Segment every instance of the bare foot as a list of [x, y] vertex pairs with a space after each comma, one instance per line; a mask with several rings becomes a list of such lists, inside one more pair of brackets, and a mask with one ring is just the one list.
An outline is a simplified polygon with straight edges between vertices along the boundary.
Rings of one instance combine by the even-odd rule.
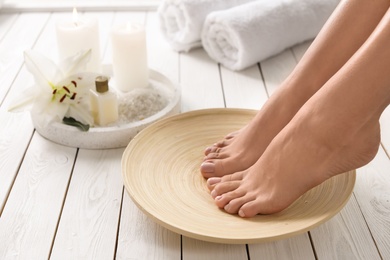
[[379, 116], [377, 112], [370, 117], [362, 117], [371, 119], [365, 122], [359, 119], [355, 119], [352, 114], [348, 113], [347, 106], [341, 102], [332, 102], [327, 95], [320, 95], [322, 102], [315, 98], [301, 109], [290, 123], [277, 135], [257, 162], [247, 170], [224, 176], [221, 178], [217, 177], [208, 179], [208, 185], [217, 206], [232, 214], [238, 213], [242, 217], [251, 217], [257, 214], [269, 214], [278, 212], [286, 208], [308, 190], [318, 185], [330, 177], [365, 165], [376, 155], [380, 141]]
[[[390, 67], [390, 52], [388, 47], [390, 42], [390, 12], [389, 3], [384, 1], [385, 9], [377, 8], [375, 12], [380, 21], [367, 39], [361, 35], [357, 38], [365, 42], [356, 50], [347, 47], [355, 42], [346, 40], [331, 51], [328, 47], [336, 46], [326, 41], [317, 41], [319, 48], [311, 48], [312, 52], [320, 51], [322, 58], [329, 58], [329, 62], [314, 62], [318, 56], [314, 55], [305, 66], [298, 66], [298, 71], [307, 71], [307, 78], [330, 75], [324, 83], [324, 76], [320, 81], [321, 88], [308, 79], [309, 85], [293, 84], [294, 88], [284, 88], [269, 104], [242, 133], [233, 138], [226, 140], [227, 144], [222, 146], [215, 160], [212, 156], [215, 176], [224, 176], [209, 178], [208, 185], [218, 207], [223, 208], [229, 213], [237, 213], [242, 217], [251, 217], [257, 214], [269, 214], [283, 210], [307, 191], [335, 175], [363, 166], [373, 159], [377, 152], [380, 142], [379, 116], [390, 103], [389, 85], [390, 75], [385, 68]], [[337, 27], [345, 17], [349, 21], [344, 28], [353, 28], [354, 12], [350, 1], [345, 1], [340, 10], [346, 10], [345, 16], [341, 16], [341, 21], [331, 21], [327, 30], [318, 36], [316, 40], [322, 37], [340, 42], [342, 30], [333, 30], [337, 34], [332, 34], [332, 26]], [[259, 151], [263, 154], [250, 168], [225, 175], [235, 163], [232, 159], [242, 160], [241, 156], [249, 156], [252, 160]], [[337, 53], [344, 53], [345, 48], [354, 53], [349, 59], [338, 59]], [[286, 107], [293, 110], [287, 114], [292, 117], [291, 121], [280, 111], [286, 101]], [[362, 6], [360, 1], [353, 1], [362, 13], [372, 5]], [[325, 68], [326, 73], [313, 73], [312, 68]], [[247, 154], [241, 146], [245, 143], [250, 147]], [[332, 65], [337, 59], [341, 65], [340, 69]], [[240, 138], [244, 133], [253, 139]], [[295, 95], [300, 96], [300, 99], [287, 99]], [[264, 137], [269, 143], [268, 147], [261, 139]], [[207, 177], [205, 169], [202, 169], [203, 176]], [[301, 92], [295, 87], [302, 86]], [[335, 75], [330, 73], [336, 68]], [[360, 22], [368, 23], [369, 19]], [[240, 152], [236, 155], [234, 149]], [[328, 66], [333, 68], [327, 71]], [[272, 123], [273, 118], [277, 123]], [[354, 30], [349, 30], [353, 34]]]
[[[222, 176], [236, 172], [245, 170], [254, 164], [263, 153], [272, 140], [288, 123], [305, 102], [315, 94], [354, 54], [367, 39], [378, 24], [389, 7], [389, 1], [376, 1], [372, 2], [356, 1], [342, 1], [337, 8], [289, 77], [283, 83], [277, 92], [273, 94], [251, 123], [237, 134], [231, 135], [216, 144], [206, 149], [204, 161], [200, 169], [202, 175], [206, 178]], [[381, 68], [387, 67], [383, 64]], [[379, 51], [377, 55], [382, 55]]]
[[254, 164], [262, 154], [266, 148], [279, 131], [288, 123], [304, 101], [299, 101], [293, 100], [289, 94], [291, 89], [281, 87], [278, 92], [273, 95], [267, 103], [258, 113], [252, 121], [245, 127], [235, 132], [228, 134], [224, 139], [205, 149], [205, 155], [200, 170], [202, 174], [205, 178], [215, 177], [219, 177], [239, 171], [245, 170]]

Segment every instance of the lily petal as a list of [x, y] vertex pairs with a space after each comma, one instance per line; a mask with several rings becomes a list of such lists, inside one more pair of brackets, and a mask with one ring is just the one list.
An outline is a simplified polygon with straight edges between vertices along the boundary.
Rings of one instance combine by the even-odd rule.
[[60, 79], [63, 78], [63, 74], [59, 69], [56, 64], [39, 53], [31, 50], [24, 51], [25, 64], [27, 68], [33, 75], [35, 79], [37, 86], [44, 88], [48, 87], [52, 88], [53, 84]]
[[39, 123], [41, 127], [45, 127], [51, 123], [54, 122], [61, 122], [63, 118], [67, 112], [69, 106], [64, 106], [57, 102], [35, 102], [31, 111], [34, 115], [38, 115], [39, 119]]
[[68, 85], [72, 81], [76, 82], [77, 86], [77, 87], [73, 88], [72, 86], [72, 90], [76, 91], [77, 93], [82, 94], [86, 93], [90, 90], [88, 89], [94, 88], [95, 84], [95, 80], [97, 76], [101, 75], [101, 74], [89, 72], [84, 72], [86, 73], [81, 73], [71, 74], [57, 83], [58, 86]]
[[89, 61], [91, 57], [91, 49], [85, 51], [81, 51], [63, 60], [59, 65], [59, 67], [64, 74], [65, 75], [71, 75], [77, 73], [82, 72], [86, 70], [86, 66]]
[[85, 72], [86, 65], [90, 58], [92, 50], [82, 51], [66, 59], [58, 66], [42, 55], [36, 52], [30, 50], [24, 52], [25, 58], [25, 64], [27, 68], [33, 75], [36, 83], [34, 87], [22, 92], [17, 101], [12, 103], [9, 110], [14, 111], [19, 111], [31, 106], [30, 113], [38, 119], [35, 123], [41, 127], [45, 127], [52, 122], [61, 122], [65, 116], [72, 117], [78, 121], [86, 124], [93, 125], [93, 118], [89, 108], [89, 102], [88, 93], [91, 88], [95, 86], [95, 80], [98, 75], [97, 73]]
[[70, 106], [68, 111], [66, 115], [67, 117], [71, 117], [84, 124], [87, 124], [91, 126], [94, 125], [94, 121], [92, 116], [88, 109], [88, 108], [80, 106]]
[[28, 88], [20, 92], [15, 99], [12, 100], [8, 108], [9, 113], [10, 112], [21, 112], [26, 111], [31, 109], [36, 97], [37, 88], [38, 87], [35, 86]]

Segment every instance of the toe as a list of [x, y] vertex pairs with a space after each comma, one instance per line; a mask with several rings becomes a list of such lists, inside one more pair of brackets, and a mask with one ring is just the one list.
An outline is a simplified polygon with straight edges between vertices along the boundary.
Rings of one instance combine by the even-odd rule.
[[207, 156], [211, 151], [212, 153], [212, 151], [214, 147], [210, 146], [211, 147], [207, 147], [204, 151], [204, 154]]
[[250, 201], [242, 205], [238, 212], [241, 217], [245, 217], [249, 218], [254, 216], [258, 214], [272, 214], [277, 213], [283, 210], [285, 207], [284, 205], [280, 204], [277, 205], [269, 202], [263, 201], [259, 199], [255, 199], [257, 200]]
[[204, 154], [207, 155], [210, 153], [215, 152], [223, 147], [227, 146], [231, 141], [230, 141], [226, 139], [227, 140], [222, 140], [218, 142], [213, 144], [213, 145], [208, 147], [204, 150]]
[[229, 157], [229, 153], [223, 151], [223, 149], [219, 148], [218, 148], [219, 150], [214, 151], [216, 152], [210, 152], [206, 157], [205, 155], [204, 161], [208, 160], [219, 159], [224, 159]]
[[254, 200], [243, 204], [238, 211], [239, 216], [245, 218], [249, 218], [261, 213], [261, 205], [263, 204], [256, 200]]
[[214, 144], [215, 147], [219, 147], [220, 148], [226, 146], [226, 140], [222, 140]]
[[207, 186], [210, 191], [212, 191], [216, 185], [217, 184], [221, 182], [221, 178], [219, 177], [212, 177], [208, 179], [206, 183], [207, 183]]
[[220, 152], [218, 151], [222, 148], [221, 147], [215, 146], [209, 146], [211, 147], [207, 147], [204, 152], [204, 153], [206, 156], [211, 153]]
[[[246, 194], [245, 193], [244, 191], [239, 189], [235, 189], [235, 190], [228, 192], [222, 194], [215, 197], [215, 201], [216, 205], [220, 208], [224, 208], [226, 211], [230, 213], [230, 205], [228, 205], [231, 201], [242, 197]], [[232, 211], [232, 213], [236, 213], [234, 212]]]
[[218, 152], [212, 152], [208, 154], [205, 158], [205, 160], [217, 159], [221, 159], [222, 158], [220, 153]]
[[230, 181], [228, 182], [221, 182], [215, 185], [215, 186], [212, 192], [211, 191], [211, 195], [214, 199], [218, 196], [220, 196], [232, 191], [233, 191], [239, 187], [240, 183], [240, 181]]
[[244, 176], [245, 172], [237, 172], [235, 173], [226, 175], [222, 177], [221, 178], [221, 182], [238, 181], [242, 180]]
[[231, 214], [237, 214], [242, 206], [246, 203], [247, 203], [252, 200], [247, 194], [246, 195], [233, 199], [224, 207], [225, 211]]
[[203, 161], [211, 160], [214, 159], [218, 159], [219, 157], [219, 153], [212, 152], [208, 153], [204, 158]]
[[213, 175], [219, 177], [228, 176], [247, 169], [239, 162], [239, 161], [232, 157], [230, 157], [224, 154], [219, 154], [219, 159], [211, 160], [209, 161], [212, 161], [214, 165], [213, 171]]
[[200, 170], [203, 176], [203, 177], [208, 178], [212, 177], [216, 177], [216, 175], [214, 175], [215, 169], [215, 164], [213, 162], [209, 161], [206, 161], [202, 163], [200, 167]]
[[[208, 188], [210, 191], [214, 190], [215, 187], [220, 184], [223, 183], [221, 187], [218, 188], [216, 192], [225, 192], [231, 189], [224, 189], [223, 186], [225, 185], [229, 186], [229, 182], [236, 181], [240, 181], [243, 179], [244, 173], [242, 172], [238, 172], [233, 174], [232, 174], [221, 177], [212, 177], [208, 178], [206, 183]], [[217, 196], [216, 194], [214, 197]]]
[[231, 165], [230, 161], [232, 161], [228, 158], [224, 158], [226, 159], [206, 159], [201, 165], [200, 170], [203, 176], [203, 177], [207, 178], [214, 177], [220, 177], [233, 173], [235, 168], [232, 168]]

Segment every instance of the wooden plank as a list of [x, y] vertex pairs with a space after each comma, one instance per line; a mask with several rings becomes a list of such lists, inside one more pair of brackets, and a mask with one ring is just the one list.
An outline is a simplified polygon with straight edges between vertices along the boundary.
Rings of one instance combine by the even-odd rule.
[[11, 28], [7, 35], [7, 37], [0, 42], [0, 78], [2, 83], [0, 86], [0, 103], [2, 102], [17, 73], [20, 69], [23, 63], [24, 58], [23, 55], [23, 51], [32, 47], [49, 17], [49, 14], [45, 13], [35, 13], [33, 14], [29, 13], [27, 14], [21, 14]]
[[[310, 232], [312, 236], [314, 248], [319, 259], [375, 259], [380, 258], [374, 243], [370, 236], [370, 232], [365, 223], [365, 222], [355, 198], [353, 197], [342, 211], [328, 222]], [[296, 60], [299, 61], [302, 57], [312, 41], [308, 41], [293, 47], [292, 51]]]
[[147, 40], [148, 62], [150, 68], [154, 69], [163, 74], [172, 80], [173, 82], [178, 83], [179, 81], [179, 54], [171, 49], [170, 45], [168, 43], [164, 38], [161, 32], [157, 12], [149, 12], [147, 15], [146, 26]]
[[141, 212], [131, 200], [126, 192], [124, 193], [123, 202], [118, 241], [118, 246], [116, 258], [121, 259], [181, 259], [181, 236], [166, 229], [155, 223], [147, 216]]
[[315, 259], [315, 256], [311, 246], [309, 238], [307, 233], [291, 238], [273, 242], [260, 244], [253, 244], [248, 246], [251, 259], [294, 259], [298, 260], [303, 259]]
[[17, 174], [25, 152], [30, 141], [34, 129], [28, 112], [18, 113], [11, 113], [7, 111], [10, 101], [14, 99], [25, 86], [25, 84], [32, 84], [33, 81], [31, 76], [24, 66], [23, 68], [12, 85], [11, 91], [0, 108], [0, 175], [0, 216], [4, 206]]
[[13, 24], [16, 20], [18, 16], [18, 14], [1, 14], [0, 12], [0, 42], [2, 41], [4, 37], [7, 33]]
[[261, 108], [268, 98], [266, 90], [261, 75], [258, 65], [257, 64], [240, 72], [235, 72], [225, 68], [226, 67], [221, 66], [221, 79], [223, 86], [224, 94], [226, 102], [226, 107], [233, 108], [243, 108], [259, 110]]
[[310, 231], [315, 249], [318, 259], [380, 259], [380, 256], [366, 224], [363, 216], [357, 204], [355, 197], [353, 195], [350, 200], [341, 212], [327, 222], [313, 230]]
[[182, 92], [181, 94], [182, 98], [182, 112], [186, 111], [209, 108], [218, 108], [225, 107], [224, 99], [221, 85], [219, 69], [217, 64], [211, 59], [203, 49], [199, 48], [187, 53], [180, 53], [180, 81]]
[[[304, 233], [304, 235], [299, 236], [285, 240], [277, 241], [269, 243], [249, 245], [248, 247], [250, 256], [256, 258], [264, 257], [267, 259], [285, 259], [289, 258], [298, 259], [311, 259], [314, 257], [313, 252], [308, 235]], [[263, 99], [272, 94], [292, 71], [296, 64], [296, 59], [291, 50], [290, 49], [270, 58], [265, 61], [261, 62], [261, 70], [264, 81], [264, 85], [267, 89], [266, 93], [263, 89], [262, 97]], [[245, 100], [250, 100], [250, 92], [248, 92], [242, 102], [245, 103]], [[225, 83], [224, 88], [225, 90]]]
[[[193, 110], [211, 108], [220, 108], [225, 106], [219, 66], [216, 62], [212, 60], [202, 48], [198, 48], [187, 53], [180, 53], [180, 81], [182, 92], [182, 112]], [[245, 245], [229, 245], [205, 242], [183, 236], [182, 249], [183, 247], [183, 259], [245, 259], [247, 256]]]
[[[0, 121], [3, 127], [0, 128], [0, 173], [1, 177], [0, 188], [0, 214], [11, 188], [26, 149], [33, 133], [33, 126], [28, 112], [20, 113], [10, 113], [7, 111], [10, 103], [22, 91], [34, 83], [32, 76], [23, 65], [19, 74], [19, 69], [23, 62], [23, 48], [32, 48], [40, 32], [45, 25], [49, 14], [43, 14], [37, 17], [37, 15], [21, 14], [4, 41], [0, 45], [0, 53], [7, 50], [13, 41], [26, 41], [26, 44], [17, 44], [15, 49], [5, 56], [0, 56], [0, 78], [3, 83], [0, 87], [0, 91], [6, 91], [10, 87], [11, 89], [3, 103], [0, 110]], [[35, 37], [34, 38], [25, 40], [20, 39], [14, 32], [14, 30], [20, 30], [21, 34], [25, 36]], [[27, 33], [30, 29], [27, 25], [29, 24], [32, 26], [37, 25], [34, 29], [35, 33]], [[35, 46], [42, 44], [46, 46], [44, 41], [40, 42], [39, 39]]]
[[[113, 258], [115, 251], [117, 232], [117, 228], [119, 221], [120, 208], [122, 197], [122, 181], [121, 177], [120, 160], [124, 149], [101, 150], [80, 150], [77, 159], [70, 186], [64, 206], [62, 215], [57, 234], [54, 243], [52, 253], [52, 258], [65, 258], [69, 259], [86, 258]], [[109, 32], [112, 22], [112, 13], [89, 13], [88, 15], [99, 17], [101, 37], [101, 46], [105, 46], [108, 39]]]
[[[3, 207], [11, 187], [16, 174], [24, 152], [32, 135], [33, 127], [30, 119], [29, 113], [7, 113], [8, 104], [24, 89], [34, 84], [33, 77], [24, 66], [18, 76], [12, 86], [11, 94], [9, 94], [1, 109], [0, 116], [1, 121], [6, 127], [0, 129], [0, 157], [5, 159], [1, 161], [0, 169], [2, 169], [1, 174], [2, 181], [0, 183], [0, 212]], [[35, 31], [42, 31], [35, 43], [33, 49], [41, 53], [50, 59], [57, 60], [57, 44], [55, 34], [55, 23], [59, 20], [69, 16], [69, 13], [59, 13], [51, 16], [45, 25], [43, 23], [37, 24], [38, 28]], [[35, 24], [36, 15], [28, 15], [22, 14], [19, 19], [23, 20], [23, 24]], [[7, 78], [12, 82], [11, 74], [7, 74]], [[18, 56], [24, 52], [22, 51], [16, 55]], [[104, 18], [109, 18], [109, 15], [105, 15]], [[55, 48], [47, 48], [47, 46], [52, 46]], [[23, 28], [20, 24], [17, 28]], [[49, 15], [43, 15], [45, 18]], [[105, 39], [102, 35], [102, 40]], [[7, 41], [9, 39], [7, 35]], [[17, 73], [16, 67], [15, 72]]]
[[381, 129], [381, 135], [382, 143], [383, 147], [387, 153], [387, 154], [390, 160], [390, 106], [388, 106], [382, 114], [381, 119], [380, 117]]
[[[374, 242], [371, 238], [370, 231], [367, 227], [355, 197], [352, 197], [351, 199], [344, 209], [336, 216], [328, 222], [311, 232], [317, 255], [320, 259], [338, 258], [369, 259], [376, 259], [380, 258]], [[298, 61], [303, 55], [305, 51], [310, 45], [312, 41], [308, 41], [293, 48], [294, 54]], [[362, 170], [358, 169], [358, 180], [360, 175], [359, 172]]]
[[311, 40], [304, 42], [300, 44], [296, 45], [291, 48], [293, 54], [297, 62], [302, 58], [304, 54], [312, 43], [313, 41], [314, 40]]
[[122, 185], [120, 161], [124, 149], [113, 149], [109, 150], [79, 150], [72, 177], [63, 210], [56, 237], [55, 238], [51, 256], [54, 259], [113, 259], [114, 256], [122, 195]]
[[47, 259], [49, 256], [53, 238], [55, 234], [57, 223], [68, 184], [76, 152], [76, 149], [61, 146], [51, 142], [43, 138], [39, 135], [35, 134], [26, 155], [0, 220], [0, 259]]
[[260, 63], [261, 70], [264, 78], [266, 88], [269, 96], [271, 96], [283, 81], [293, 70], [297, 63], [296, 58], [293, 54], [291, 49], [287, 49], [287, 50]]
[[355, 195], [361, 210], [368, 225], [377, 247], [381, 255], [382, 259], [390, 259], [390, 177], [390, 161], [383, 149], [379, 149], [378, 154], [371, 163], [359, 169], [355, 189]]
[[[117, 259], [180, 259], [181, 255], [181, 239], [180, 235], [169, 231], [154, 222], [140, 211], [131, 200], [125, 191], [123, 198], [122, 210], [118, 238], [118, 246], [116, 256]], [[157, 21], [157, 16], [154, 12], [147, 15], [146, 25], [148, 60], [149, 66], [153, 68], [174, 80], [178, 80], [178, 54], [170, 50], [168, 46], [162, 41]], [[125, 22], [130, 16], [133, 20], [139, 17], [137, 22], [142, 23], [145, 17], [138, 15], [123, 13], [117, 13], [115, 20], [116, 23]]]
[[[194, 259], [195, 260], [204, 260], [210, 259], [217, 260], [226, 260], [247, 259], [247, 254], [245, 245], [233, 245], [225, 244], [211, 243], [190, 238], [183, 236], [183, 259], [190, 260]], [[212, 228], [212, 224], [210, 222], [210, 228]]]
[[[233, 72], [221, 67], [221, 76], [227, 107], [237, 107], [259, 109], [266, 100], [267, 96], [257, 65], [240, 72]], [[279, 241], [272, 243], [249, 245], [249, 253], [251, 257], [258, 257], [267, 255], [266, 259], [280, 259], [282, 252], [286, 252], [286, 256], [293, 257], [297, 259], [309, 259], [314, 257], [307, 234], [299, 237], [284, 241]], [[266, 61], [263, 66], [265, 69], [263, 73], [267, 87], [273, 92], [279, 85], [284, 78], [289, 74], [296, 64], [294, 57], [289, 50]], [[183, 256], [186, 257], [186, 252], [190, 252], [194, 251], [199, 252], [202, 248], [207, 252], [216, 252], [212, 258], [222, 255], [217, 251], [227, 245], [221, 245], [210, 247], [209, 243], [199, 241], [187, 238], [183, 238]], [[223, 254], [223, 258], [232, 257], [231, 259], [243, 258], [243, 247], [238, 246], [227, 256]], [[199, 258], [199, 255], [192, 254], [187, 257], [195, 256]], [[286, 64], [282, 61], [287, 59], [289, 62]], [[188, 241], [189, 247], [185, 242]]]

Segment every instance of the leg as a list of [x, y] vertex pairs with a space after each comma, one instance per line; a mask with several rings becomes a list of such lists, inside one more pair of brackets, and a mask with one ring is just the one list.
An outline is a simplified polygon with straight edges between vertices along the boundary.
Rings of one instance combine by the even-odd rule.
[[273, 140], [259, 160], [249, 169], [219, 178], [209, 178], [208, 184], [217, 205], [230, 213], [238, 213], [243, 217], [251, 217], [259, 213], [267, 214], [282, 211], [305, 192], [333, 176], [362, 166], [370, 162], [377, 152], [380, 141], [379, 119], [382, 112], [390, 103], [390, 53], [390, 7], [384, 17], [368, 39], [342, 68], [315, 94], [308, 101], [297, 113], [289, 123]]
[[291, 74], [283, 83], [275, 94], [271, 97], [253, 120], [246, 127], [235, 133], [229, 135], [223, 140], [205, 150], [206, 156], [201, 167], [201, 172], [206, 178], [224, 175], [247, 169], [255, 163], [275, 136], [287, 124], [300, 108], [334, 73], [339, 70], [368, 37], [383, 16], [390, 4], [388, 0], [362, 1], [345, 0], [339, 5], [302, 59]]

